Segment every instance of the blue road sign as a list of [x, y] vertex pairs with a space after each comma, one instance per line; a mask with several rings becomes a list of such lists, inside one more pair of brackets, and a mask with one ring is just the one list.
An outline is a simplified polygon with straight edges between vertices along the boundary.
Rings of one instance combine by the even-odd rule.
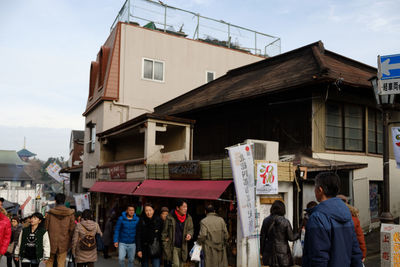
[[397, 55], [392, 55], [380, 56], [380, 72], [382, 75], [381, 80], [395, 79], [400, 78], [400, 54], [395, 54]]

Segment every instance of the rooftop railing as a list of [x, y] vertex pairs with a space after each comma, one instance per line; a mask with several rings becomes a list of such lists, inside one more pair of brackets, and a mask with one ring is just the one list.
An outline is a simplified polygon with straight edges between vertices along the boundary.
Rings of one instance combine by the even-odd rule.
[[274, 56], [281, 53], [281, 39], [278, 37], [259, 32], [229, 23], [224, 21], [206, 17], [197, 13], [174, 7], [167, 5], [160, 1], [156, 2], [151, 0], [126, 0], [114, 21], [111, 27], [112, 31], [119, 21], [135, 24], [144, 27], [184, 37], [230, 48], [266, 57]]

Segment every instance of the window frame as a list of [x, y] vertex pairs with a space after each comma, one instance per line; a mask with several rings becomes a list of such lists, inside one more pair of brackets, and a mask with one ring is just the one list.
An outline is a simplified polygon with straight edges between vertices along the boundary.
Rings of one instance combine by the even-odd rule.
[[[325, 150], [340, 151], [352, 152], [359, 153], [363, 153], [367, 152], [367, 147], [366, 142], [369, 142], [366, 139], [367, 136], [366, 131], [367, 131], [366, 126], [366, 116], [365, 107], [361, 105], [340, 102], [328, 101], [325, 105], [325, 146], [324, 144]], [[361, 123], [362, 129], [361, 127], [362, 137], [361, 142], [362, 146], [360, 150], [346, 149], [346, 139], [351, 139], [346, 136], [346, 118], [345, 107], [347, 106], [353, 106], [361, 108], [362, 113], [361, 118]], [[340, 115], [341, 121], [341, 129], [342, 137], [341, 135], [342, 144], [341, 148], [335, 148], [327, 147], [327, 130], [326, 132], [327, 126], [327, 105], [334, 105], [338, 106], [341, 113]]]
[[[94, 123], [89, 123], [88, 122], [87, 127], [89, 130], [89, 139], [86, 145], [87, 149], [86, 149], [88, 153], [94, 153], [95, 151], [96, 137], [96, 124]], [[94, 130], [94, 139], [93, 136], [93, 128]]]
[[[141, 78], [142, 80], [151, 81], [162, 83], [166, 82], [165, 81], [165, 61], [148, 58], [143, 57], [142, 60], [142, 73]], [[150, 61], [152, 61], [152, 67], [153, 65], [152, 72], [152, 79], [144, 77], [144, 66], [145, 60]], [[154, 79], [154, 72], [155, 74], [154, 68], [155, 62], [163, 64], [162, 65], [162, 74], [163, 79], [161, 80]]]
[[[368, 121], [368, 126], [366, 130], [367, 136], [367, 150], [366, 150], [369, 154], [382, 155], [383, 155], [383, 133], [383, 129], [381, 129], [381, 133], [382, 137], [381, 142], [379, 142], [378, 137], [378, 126], [379, 128], [378, 122], [380, 122], [382, 125], [382, 119], [379, 121], [378, 120], [378, 116], [382, 116], [381, 112], [377, 109], [372, 108], [368, 107], [367, 110], [368, 114], [367, 123]], [[372, 113], [373, 111], [374, 117], [374, 138], [375, 148], [374, 152], [370, 152], [369, 139], [370, 136], [369, 131], [370, 133], [369, 126], [369, 122], [370, 124], [369, 117], [370, 113]], [[378, 147], [379, 147], [379, 143], [381, 144], [381, 149], [382, 151], [379, 152]], [[380, 126], [383, 127], [383, 125]]]
[[[206, 70], [205, 75], [205, 79], [206, 83], [208, 83], [216, 79], [215, 76], [216, 78], [216, 73], [217, 72], [213, 71]], [[208, 81], [208, 73], [212, 73], [213, 75], [213, 79], [210, 81]]]

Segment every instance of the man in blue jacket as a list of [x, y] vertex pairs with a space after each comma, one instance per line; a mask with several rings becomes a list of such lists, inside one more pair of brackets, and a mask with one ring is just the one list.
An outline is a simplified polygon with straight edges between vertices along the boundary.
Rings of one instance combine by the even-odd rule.
[[340, 179], [335, 173], [329, 172], [317, 174], [315, 181], [315, 195], [317, 200], [320, 204], [306, 211], [311, 214], [306, 226], [306, 229], [302, 267], [362, 267], [362, 254], [356, 236], [350, 211], [341, 199], [336, 198], [340, 187]]
[[120, 267], [125, 267], [125, 256], [128, 255], [128, 267], [133, 267], [135, 253], [136, 251], [135, 236], [136, 238], [136, 229], [139, 219], [135, 213], [135, 209], [133, 205], [129, 205], [126, 210], [119, 218], [117, 222], [115, 227], [114, 238], [114, 246], [119, 249], [119, 261]]

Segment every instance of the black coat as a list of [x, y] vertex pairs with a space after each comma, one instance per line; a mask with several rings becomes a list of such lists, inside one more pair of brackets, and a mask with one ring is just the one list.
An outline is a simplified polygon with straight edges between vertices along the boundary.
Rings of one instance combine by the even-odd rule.
[[[143, 255], [141, 258], [146, 259], [150, 258], [149, 253], [149, 245], [153, 242], [154, 238], [158, 239], [160, 246], [161, 244], [162, 220], [157, 216], [155, 215], [150, 219], [145, 216], [141, 218], [137, 226], [136, 243], [136, 250], [137, 252], [141, 251]], [[160, 249], [160, 253], [159, 258], [161, 255], [161, 246]]]
[[298, 233], [293, 233], [293, 231], [289, 221], [282, 216], [275, 215], [271, 215], [264, 219], [261, 230], [260, 245], [263, 263], [264, 265], [268, 265], [272, 267], [284, 267], [293, 265], [293, 261], [288, 241], [293, 241], [298, 239]]

